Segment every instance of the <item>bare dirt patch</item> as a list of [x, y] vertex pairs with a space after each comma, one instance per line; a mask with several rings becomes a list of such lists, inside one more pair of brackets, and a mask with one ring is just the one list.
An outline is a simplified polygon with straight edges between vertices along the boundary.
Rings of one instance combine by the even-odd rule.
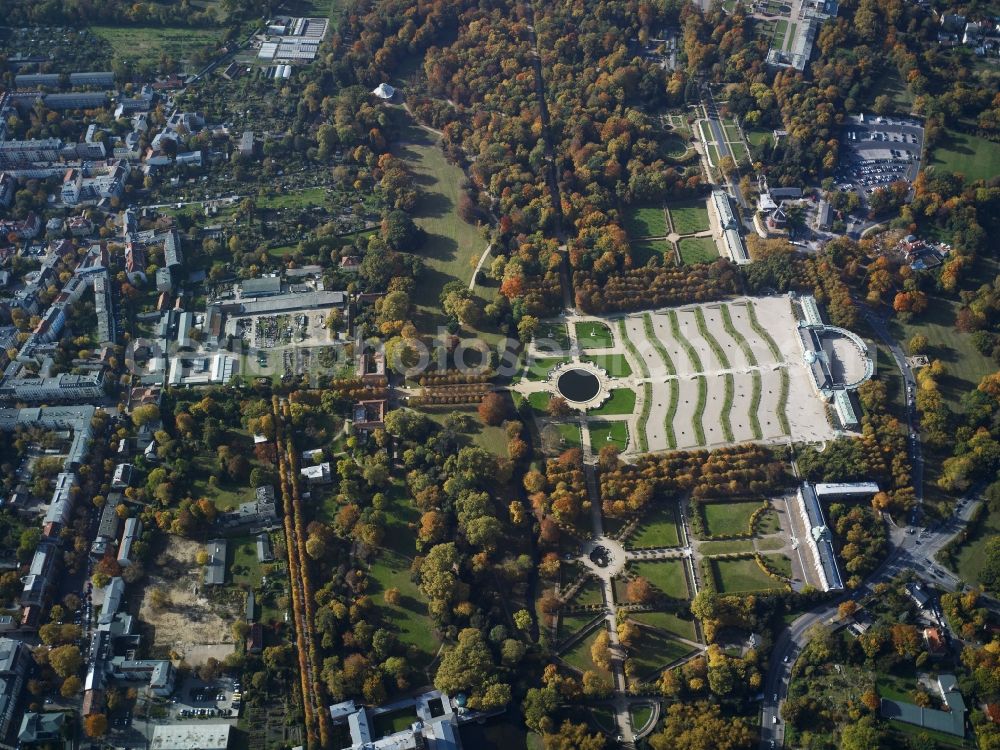
[[157, 653], [165, 655], [173, 652], [193, 666], [204, 663], [210, 655], [221, 660], [234, 649], [230, 626], [237, 615], [234, 608], [207, 596], [203, 582], [204, 571], [195, 561], [196, 554], [202, 547], [201, 543], [169, 535], [165, 546], [152, 565], [143, 589], [138, 618], [152, 631], [152, 649]]

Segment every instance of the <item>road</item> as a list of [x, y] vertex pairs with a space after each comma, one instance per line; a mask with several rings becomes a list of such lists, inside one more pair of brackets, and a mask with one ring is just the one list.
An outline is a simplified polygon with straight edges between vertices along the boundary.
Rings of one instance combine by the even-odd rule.
[[912, 478], [918, 506], [909, 522], [914, 523], [919, 522], [923, 497], [923, 484], [924, 462], [919, 437], [918, 415], [915, 404], [916, 380], [912, 369], [907, 362], [901, 346], [892, 336], [888, 329], [885, 319], [863, 304], [858, 304], [862, 314], [877, 335], [889, 348], [901, 374], [905, 391], [908, 442], [912, 471]]

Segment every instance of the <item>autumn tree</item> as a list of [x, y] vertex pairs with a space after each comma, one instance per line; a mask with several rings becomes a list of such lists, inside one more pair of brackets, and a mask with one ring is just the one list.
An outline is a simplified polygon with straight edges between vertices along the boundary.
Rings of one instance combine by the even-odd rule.
[[83, 719], [84, 730], [88, 737], [97, 738], [104, 736], [108, 728], [108, 722], [107, 717], [103, 714], [90, 714]]
[[504, 398], [500, 393], [492, 392], [484, 396], [477, 409], [480, 418], [486, 425], [496, 426], [501, 424], [506, 417], [507, 413], [507, 406]]

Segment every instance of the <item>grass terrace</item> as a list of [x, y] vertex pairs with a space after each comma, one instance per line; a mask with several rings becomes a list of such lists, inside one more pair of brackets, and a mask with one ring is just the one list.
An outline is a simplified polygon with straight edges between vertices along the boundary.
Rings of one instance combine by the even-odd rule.
[[715, 240], [710, 237], [688, 237], [680, 239], [678, 245], [681, 261], [685, 264], [712, 263], [720, 257]]
[[667, 611], [649, 611], [647, 612], [631, 612], [629, 618], [639, 623], [655, 628], [689, 640], [696, 640], [697, 635], [694, 620], [689, 616], [684, 618], [673, 612]]
[[741, 559], [711, 559], [709, 563], [719, 592], [724, 594], [763, 591], [779, 588], [780, 584], [761, 570], [755, 559], [751, 558]]
[[587, 414], [601, 416], [621, 415], [630, 414], [634, 411], [636, 399], [635, 391], [625, 388], [613, 389], [609, 399], [597, 409], [590, 410]]
[[626, 543], [629, 548], [667, 547], [675, 547], [680, 545], [680, 539], [675, 511], [673, 507], [661, 507], [650, 512]]
[[651, 258], [668, 258], [672, 260], [675, 256], [675, 251], [673, 245], [669, 242], [663, 239], [653, 239], [640, 242], [635, 242], [630, 245], [631, 253], [634, 265], [639, 266], [646, 265]]
[[691, 653], [691, 647], [672, 638], [648, 630], [644, 630], [638, 644], [629, 651], [629, 658], [638, 668], [637, 673], [641, 679], [648, 681], [654, 678], [667, 665]]
[[749, 532], [751, 515], [762, 505], [759, 500], [732, 502], [701, 502], [699, 506], [704, 520], [706, 535], [713, 537], [725, 537]]
[[982, 179], [988, 180], [1000, 174], [1000, 143], [996, 143], [974, 135], [946, 129], [944, 137], [934, 149], [929, 165], [953, 172], [962, 174], [970, 181]]
[[588, 355], [580, 358], [584, 361], [592, 363], [606, 371], [612, 377], [620, 378], [632, 375], [632, 370], [627, 360], [623, 354], [610, 354], [606, 355]]
[[683, 561], [678, 559], [667, 559], [669, 560], [631, 562], [629, 567], [636, 575], [644, 577], [653, 585], [668, 596], [677, 599], [687, 599], [689, 595], [688, 586]]
[[668, 206], [674, 232], [680, 235], [693, 234], [709, 230], [710, 226], [707, 205], [705, 201], [698, 200], [673, 203]]
[[624, 222], [626, 231], [631, 238], [635, 239], [651, 237], [664, 237], [668, 234], [666, 216], [662, 207], [652, 206], [629, 207], [624, 210]]
[[616, 421], [600, 422], [590, 421], [589, 428], [591, 443], [591, 449], [596, 453], [603, 447], [607, 445], [613, 445], [622, 452], [627, 448], [629, 437], [628, 423], [624, 421]]
[[543, 380], [548, 376], [550, 371], [559, 364], [569, 361], [569, 357], [552, 357], [548, 358], [535, 358], [528, 361], [527, 372], [526, 376], [528, 380]]
[[563, 350], [568, 350], [570, 343], [566, 324], [559, 321], [541, 321], [534, 337], [536, 342], [545, 339], [549, 340], [556, 346]]
[[580, 348], [585, 349], [606, 349], [614, 346], [614, 337], [609, 326], [603, 323], [594, 321], [588, 321], [575, 324], [575, 333]]

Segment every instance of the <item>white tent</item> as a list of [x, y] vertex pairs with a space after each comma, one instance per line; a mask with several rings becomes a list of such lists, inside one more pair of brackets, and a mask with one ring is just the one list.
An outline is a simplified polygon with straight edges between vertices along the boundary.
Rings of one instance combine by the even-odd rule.
[[384, 100], [388, 100], [392, 99], [395, 93], [395, 89], [390, 85], [383, 82], [371, 92], [379, 98]]

